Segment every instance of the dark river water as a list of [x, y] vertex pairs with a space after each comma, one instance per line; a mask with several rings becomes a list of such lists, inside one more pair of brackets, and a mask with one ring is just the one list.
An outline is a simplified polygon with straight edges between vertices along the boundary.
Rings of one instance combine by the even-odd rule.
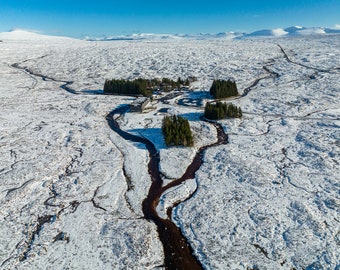
[[[144, 144], [149, 153], [148, 172], [152, 180], [152, 183], [147, 197], [143, 202], [142, 208], [145, 218], [154, 222], [157, 226], [160, 239], [163, 245], [165, 258], [164, 265], [165, 269], [182, 269], [188, 270], [203, 269], [202, 265], [194, 255], [193, 250], [187, 240], [183, 235], [180, 229], [171, 221], [171, 217], [168, 219], [161, 218], [157, 213], [156, 208], [163, 193], [170, 188], [179, 185], [189, 179], [194, 179], [196, 171], [199, 169], [203, 162], [203, 158], [205, 150], [214, 146], [228, 143], [228, 137], [219, 123], [213, 123], [217, 130], [218, 136], [218, 141], [210, 145], [202, 147], [198, 150], [193, 160], [182, 177], [163, 187], [163, 182], [159, 168], [160, 158], [159, 153], [152, 142], [145, 138], [134, 135], [120, 129], [119, 125], [113, 116], [122, 114], [128, 111], [128, 106], [124, 106], [116, 109], [109, 113], [106, 118], [111, 129], [126, 140]], [[172, 208], [168, 210], [168, 215], [171, 216]]]

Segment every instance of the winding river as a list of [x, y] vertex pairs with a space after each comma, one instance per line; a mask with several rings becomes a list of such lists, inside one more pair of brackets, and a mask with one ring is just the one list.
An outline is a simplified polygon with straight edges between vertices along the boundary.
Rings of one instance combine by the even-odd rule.
[[[203, 147], [199, 148], [193, 160], [186, 170], [182, 177], [173, 181], [167, 185], [163, 186], [163, 182], [159, 168], [160, 158], [159, 153], [152, 142], [145, 138], [134, 135], [122, 130], [115, 118], [115, 115], [121, 115], [127, 112], [129, 108], [128, 104], [117, 108], [107, 115], [106, 119], [111, 129], [124, 139], [130, 141], [144, 144], [149, 153], [148, 172], [151, 178], [152, 182], [147, 198], [143, 201], [142, 208], [144, 216], [147, 220], [153, 221], [156, 225], [158, 229], [159, 237], [163, 245], [165, 258], [164, 265], [165, 269], [192, 270], [199, 270], [204, 268], [199, 260], [195, 257], [193, 249], [183, 235], [181, 231], [171, 220], [172, 209], [182, 202], [178, 202], [167, 211], [168, 219], [161, 218], [157, 213], [156, 208], [163, 193], [167, 190], [180, 184], [189, 179], [194, 179], [196, 174], [203, 162], [203, 158], [205, 150], [211, 147], [228, 143], [228, 137], [219, 123], [215, 122], [209, 122], [215, 126], [217, 133], [217, 142]], [[22, 67], [17, 63], [11, 65], [11, 67], [22, 70], [33, 76], [39, 77], [44, 81], [49, 80], [62, 83], [61, 88], [72, 94], [80, 94], [69, 86], [74, 82], [70, 81], [59, 80], [34, 72], [28, 68]], [[50, 219], [46, 218], [46, 220], [39, 220], [39, 224], [45, 222]], [[195, 193], [194, 193], [185, 200], [189, 200]], [[201, 121], [208, 121], [202, 118]]]
[[106, 117], [108, 123], [112, 130], [126, 140], [134, 142], [143, 143], [146, 147], [149, 153], [148, 172], [152, 180], [152, 183], [147, 197], [143, 202], [142, 208], [145, 218], [154, 222], [157, 226], [160, 239], [163, 245], [165, 258], [164, 265], [165, 269], [188, 269], [192, 270], [199, 269], [203, 269], [203, 267], [196, 257], [194, 256], [192, 248], [183, 235], [181, 231], [171, 220], [172, 209], [180, 203], [178, 203], [168, 210], [169, 219], [162, 219], [157, 213], [156, 208], [163, 193], [167, 190], [182, 183], [187, 180], [195, 178], [195, 174], [202, 164], [205, 150], [214, 146], [228, 143], [228, 136], [225, 134], [221, 125], [215, 122], [211, 122], [217, 128], [218, 138], [217, 142], [210, 145], [201, 147], [197, 152], [192, 162], [188, 167], [182, 177], [163, 187], [163, 182], [159, 168], [160, 158], [159, 153], [152, 142], [145, 138], [134, 135], [120, 129], [118, 122], [114, 119], [116, 114], [122, 115], [129, 110], [128, 106], [122, 106], [109, 113]]

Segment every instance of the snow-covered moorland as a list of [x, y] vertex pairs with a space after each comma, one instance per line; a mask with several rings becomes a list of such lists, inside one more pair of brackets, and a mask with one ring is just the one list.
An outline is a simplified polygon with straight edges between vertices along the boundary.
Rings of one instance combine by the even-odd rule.
[[[0, 71], [0, 146], [0, 269], [147, 269], [162, 268], [164, 256], [162, 244], [158, 239], [156, 226], [143, 218], [142, 202], [147, 195], [151, 182], [147, 169], [148, 154], [144, 146], [126, 141], [109, 128], [105, 116], [117, 106], [131, 103], [134, 98], [100, 95], [105, 78], [197, 77], [198, 81], [191, 85], [195, 91], [175, 98], [167, 104], [153, 102], [154, 109], [146, 113], [128, 113], [118, 120], [121, 128], [127, 131], [150, 139], [160, 151], [160, 167], [166, 184], [182, 175], [200, 146], [210, 144], [216, 140], [216, 131], [213, 126], [198, 119], [203, 113], [202, 107], [180, 105], [182, 99], [202, 99], [215, 78], [235, 78], [241, 95], [246, 90], [244, 95], [232, 100], [245, 112], [242, 119], [220, 121], [229, 136], [229, 144], [210, 148], [205, 152], [203, 164], [194, 179], [167, 192], [157, 208], [161, 216], [165, 217], [166, 207], [194, 192], [193, 197], [178, 206], [173, 213], [173, 219], [191, 244], [198, 258], [206, 269], [339, 269], [340, 221], [339, 146], [340, 36], [302, 37], [280, 39], [234, 40], [174, 40], [91, 42], [60, 38], [47, 39], [29, 35], [21, 39], [0, 35]], [[195, 138], [195, 146], [191, 148], [166, 148], [161, 135], [161, 121], [165, 113], [180, 114], [189, 119]], [[69, 87], [77, 93], [71, 93], [60, 87], [68, 82]]]

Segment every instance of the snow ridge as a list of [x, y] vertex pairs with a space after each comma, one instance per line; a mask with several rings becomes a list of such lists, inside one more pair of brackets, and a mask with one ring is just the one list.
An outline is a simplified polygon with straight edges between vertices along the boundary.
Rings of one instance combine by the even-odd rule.
[[59, 41], [72, 40], [72, 38], [59, 36], [54, 36], [44, 35], [39, 33], [35, 31], [26, 30], [22, 29], [14, 29], [7, 32], [0, 32], [0, 39], [3, 40], [11, 40], [30, 41], [34, 41], [38, 40], [49, 41], [47, 40]]

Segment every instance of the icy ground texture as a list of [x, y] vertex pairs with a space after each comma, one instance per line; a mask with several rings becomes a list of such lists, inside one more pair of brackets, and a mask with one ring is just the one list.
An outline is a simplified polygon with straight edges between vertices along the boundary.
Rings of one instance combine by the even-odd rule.
[[[128, 144], [111, 131], [105, 119], [106, 114], [121, 103], [127, 102], [124, 98], [109, 97], [92, 95], [72, 95], [59, 88], [60, 83], [33, 77], [7, 65], [17, 62], [50, 54], [57, 54], [66, 50], [77, 51], [89, 45], [77, 42], [73, 44], [46, 44], [42, 46], [38, 43], [24, 44], [3, 42], [0, 49], [1, 56], [0, 99], [1, 106], [0, 120], [1, 124], [0, 135], [0, 181], [1, 185], [0, 200], [0, 269], [150, 269], [163, 263], [162, 245], [157, 238], [157, 233], [154, 225], [142, 219], [141, 202], [146, 195], [151, 181], [146, 170], [147, 155], [145, 151]], [[125, 159], [133, 158], [133, 162], [126, 162], [125, 171], [130, 174], [136, 173], [139, 180], [134, 189], [127, 192], [128, 185], [123, 172], [123, 153], [120, 149], [132, 154]], [[46, 60], [43, 72], [56, 63]], [[67, 73], [67, 78], [74, 79], [72, 74]]]
[[[132, 98], [95, 95], [102, 88], [105, 78], [116, 78], [197, 76], [199, 80], [193, 86], [198, 92], [208, 90], [214, 78], [235, 78], [241, 93], [257, 79], [262, 78], [245, 96], [234, 100], [246, 112], [241, 120], [221, 121], [229, 135], [230, 144], [208, 150], [195, 180], [166, 194], [160, 208], [191, 192], [197, 187], [194, 197], [179, 206], [172, 216], [193, 245], [196, 253], [207, 269], [337, 269], [339, 265], [340, 226], [339, 163], [339, 100], [340, 36], [329, 36], [320, 38], [309, 37], [286, 39], [246, 41], [89, 42], [68, 40], [20, 41], [11, 40], [0, 43], [1, 64], [0, 93], [0, 152], [0, 214], [0, 266], [5, 269], [150, 269], [163, 264], [162, 245], [157, 239], [156, 227], [142, 218], [141, 203], [150, 186], [150, 178], [147, 173], [147, 153], [143, 146], [126, 142], [110, 130], [105, 120], [106, 113], [119, 105], [131, 103]], [[198, 121], [203, 109], [179, 106], [173, 99], [169, 105], [153, 104], [157, 109], [146, 114], [128, 114], [119, 121], [123, 129], [145, 136], [154, 141], [161, 153], [161, 169], [167, 182], [181, 175], [199, 146], [209, 144], [215, 140], [216, 132], [212, 126]], [[179, 113], [190, 119], [195, 135], [195, 149], [167, 149], [162, 141], [160, 128], [163, 111], [167, 108], [169, 113]], [[14, 63], [55, 80], [45, 80], [9, 66]], [[60, 88], [59, 81], [75, 81], [69, 86], [81, 94], [73, 95]], [[294, 63], [288, 61], [276, 43], [280, 44]], [[264, 67], [280, 76], [273, 76]]]

